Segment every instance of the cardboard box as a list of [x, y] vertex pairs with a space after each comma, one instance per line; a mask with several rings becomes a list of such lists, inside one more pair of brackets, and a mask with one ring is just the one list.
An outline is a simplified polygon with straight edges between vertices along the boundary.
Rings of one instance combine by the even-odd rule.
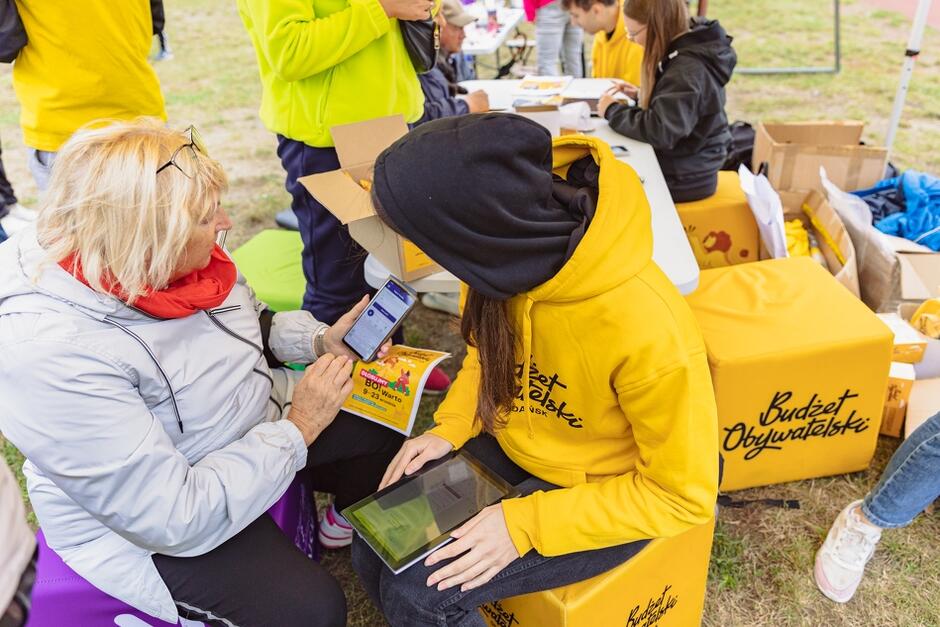
[[895, 437], [901, 437], [904, 432], [905, 418], [912, 389], [915, 383], [915, 374], [913, 364], [892, 362], [889, 374], [884, 410], [880, 430], [880, 434]]
[[[914, 364], [916, 379], [921, 380], [940, 377], [940, 340], [930, 338], [921, 334], [911, 327], [920, 338], [924, 345], [923, 353], [920, 359]], [[898, 313], [901, 319], [908, 323], [921, 303], [902, 303], [898, 308]]]
[[439, 272], [443, 269], [411, 242], [397, 234], [376, 215], [371, 199], [371, 193], [358, 183], [364, 180], [372, 183], [374, 161], [382, 151], [408, 132], [408, 128], [402, 116], [394, 116], [358, 123], [333, 127], [331, 130], [341, 168], [337, 170], [308, 176], [298, 179], [311, 194], [344, 224], [348, 226], [351, 237], [371, 253], [394, 275], [405, 281], [411, 281]]
[[927, 299], [940, 296], [940, 253], [936, 253], [931, 249], [904, 238], [882, 234], [881, 235], [895, 253], [900, 267], [900, 283], [898, 297], [901, 301], [919, 303]]
[[725, 461], [722, 489], [732, 490], [852, 472], [867, 468], [874, 452], [883, 413], [893, 340], [890, 330], [859, 300], [842, 287], [825, 269], [808, 257], [793, 257], [702, 271], [698, 289], [686, 297], [704, 337], [718, 411], [720, 449]]
[[[826, 261], [830, 273], [856, 297], [860, 297], [860, 290], [854, 245], [841, 219], [822, 194], [815, 191], [780, 191], [779, 193], [784, 209], [784, 220], [799, 219], [805, 228], [815, 233], [820, 249]], [[829, 236], [838, 253], [817, 228], [812, 223], [811, 219], [803, 209], [803, 205], [808, 206], [816, 217], [819, 225]]]
[[684, 627], [700, 625], [705, 598], [707, 574], [714, 529], [714, 519], [706, 523], [692, 528], [674, 537], [654, 539], [630, 560], [598, 576], [563, 587], [513, 597], [481, 606], [479, 611], [489, 627], [606, 627], [615, 626], [638, 627]]
[[907, 319], [902, 318], [899, 313], [885, 313], [876, 315], [894, 332], [894, 345], [892, 361], [910, 364], [917, 364], [923, 359], [928, 339], [911, 326]]
[[848, 121], [818, 121], [813, 122], [779, 123], [759, 123], [756, 130], [752, 169], [757, 172], [762, 162], [768, 162], [768, 179], [776, 189], [802, 189], [823, 191], [819, 174], [819, 166], [824, 166], [830, 180], [843, 190], [852, 191], [872, 186], [884, 177], [887, 160], [886, 148], [859, 145], [864, 127], [864, 122]]
[[915, 381], [910, 393], [904, 430], [905, 439], [931, 417], [940, 412], [940, 377]]
[[547, 129], [550, 133], [552, 137], [559, 137], [562, 133], [561, 121], [562, 116], [558, 105], [548, 104], [529, 104], [523, 105], [521, 104], [514, 107], [514, 112], [522, 117], [528, 118]]
[[708, 269], [756, 261], [759, 257], [759, 233], [757, 224], [746, 197], [742, 191], [738, 174], [733, 171], [719, 171], [718, 176], [718, 186], [715, 194], [698, 202], [676, 203], [676, 209], [700, 269]]

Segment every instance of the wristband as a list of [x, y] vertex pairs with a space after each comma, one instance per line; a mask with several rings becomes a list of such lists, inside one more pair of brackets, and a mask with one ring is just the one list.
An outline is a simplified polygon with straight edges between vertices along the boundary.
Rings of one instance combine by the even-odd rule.
[[313, 352], [316, 359], [320, 357], [326, 353], [324, 342], [325, 334], [331, 326], [324, 324], [315, 332], [313, 340]]

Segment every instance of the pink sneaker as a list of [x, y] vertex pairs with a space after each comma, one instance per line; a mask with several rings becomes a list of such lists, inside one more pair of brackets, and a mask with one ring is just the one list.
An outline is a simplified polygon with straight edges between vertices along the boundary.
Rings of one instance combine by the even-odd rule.
[[354, 530], [349, 524], [335, 509], [334, 505], [330, 505], [325, 511], [323, 516], [319, 523], [318, 538], [320, 545], [327, 549], [338, 549], [346, 547], [350, 545], [352, 541]]
[[447, 374], [439, 367], [435, 367], [429, 375], [424, 388], [424, 393], [432, 395], [436, 395], [441, 394], [447, 390], [451, 384], [451, 380]]
[[814, 575], [818, 587], [825, 596], [838, 603], [846, 603], [853, 597], [863, 577], [866, 565], [872, 556], [881, 535], [881, 528], [871, 524], [862, 518], [858, 509], [862, 501], [855, 501], [847, 506], [837, 517], [816, 557]]

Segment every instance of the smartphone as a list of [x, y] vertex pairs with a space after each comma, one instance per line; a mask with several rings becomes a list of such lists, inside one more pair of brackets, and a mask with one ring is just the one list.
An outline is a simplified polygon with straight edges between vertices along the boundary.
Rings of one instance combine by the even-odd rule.
[[410, 288], [394, 278], [390, 277], [378, 291], [343, 338], [344, 344], [363, 361], [372, 362], [380, 348], [402, 324], [406, 316], [417, 304], [417, 294]]

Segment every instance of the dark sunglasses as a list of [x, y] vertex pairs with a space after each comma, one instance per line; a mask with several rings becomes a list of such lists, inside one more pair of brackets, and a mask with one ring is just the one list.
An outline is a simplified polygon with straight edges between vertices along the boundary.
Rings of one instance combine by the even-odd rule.
[[[190, 125], [184, 132], [188, 132], [189, 136], [189, 142], [181, 146], [175, 150], [168, 161], [156, 170], [156, 175], [171, 166], [176, 167], [181, 173], [191, 179], [195, 173], [192, 169], [198, 161], [197, 151], [203, 155], [208, 156], [207, 150], [201, 136], [194, 126]], [[176, 161], [180, 153], [187, 149], [191, 152], [191, 164], [188, 169]]]

